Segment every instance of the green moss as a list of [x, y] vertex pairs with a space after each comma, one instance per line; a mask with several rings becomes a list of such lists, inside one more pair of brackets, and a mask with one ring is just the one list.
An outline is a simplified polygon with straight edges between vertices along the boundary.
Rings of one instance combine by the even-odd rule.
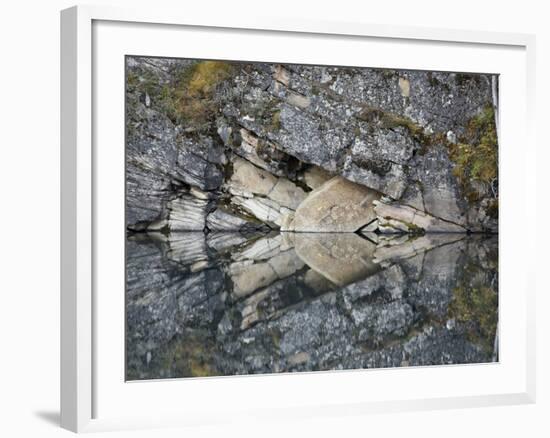
[[491, 288], [486, 286], [474, 287], [459, 286], [453, 290], [453, 298], [449, 306], [449, 316], [468, 327], [468, 336], [472, 342], [480, 343], [486, 351], [492, 351], [498, 320], [498, 294]]
[[410, 233], [420, 235], [425, 233], [425, 230], [422, 228], [412, 223], [407, 222], [403, 222], [408, 228]]
[[182, 124], [191, 129], [200, 130], [211, 126], [215, 113], [219, 110], [218, 105], [214, 99], [214, 93], [219, 85], [233, 76], [234, 66], [230, 63], [218, 61], [202, 61], [191, 65], [179, 72], [171, 82], [161, 83], [160, 78], [148, 70], [139, 71], [139, 75], [133, 71], [128, 72], [126, 80], [129, 104], [132, 96], [147, 93], [158, 109], [165, 114], [176, 124]]
[[226, 62], [216, 61], [203, 61], [193, 66], [187, 88], [188, 94], [195, 97], [209, 97], [219, 83], [229, 78], [231, 75], [233, 69], [232, 65]]
[[453, 173], [459, 182], [466, 198], [471, 202], [479, 200], [480, 195], [474, 183], [491, 184], [498, 177], [498, 149], [494, 110], [492, 105], [487, 105], [481, 113], [470, 120], [467, 125], [465, 133], [457, 144], [448, 143], [450, 159], [455, 163]]
[[170, 370], [176, 375], [188, 377], [202, 377], [215, 375], [219, 374], [213, 365], [214, 346], [210, 341], [206, 341], [204, 334], [189, 332], [182, 336], [175, 339], [169, 343], [158, 358], [158, 367], [164, 370]]
[[218, 61], [202, 61], [190, 67], [182, 72], [173, 90], [168, 90], [172, 93], [171, 100], [174, 105], [174, 114], [177, 120], [182, 122], [190, 128], [201, 129], [210, 123], [218, 109], [218, 105], [213, 99], [216, 88], [223, 82], [227, 80], [232, 76], [234, 67], [230, 63]]

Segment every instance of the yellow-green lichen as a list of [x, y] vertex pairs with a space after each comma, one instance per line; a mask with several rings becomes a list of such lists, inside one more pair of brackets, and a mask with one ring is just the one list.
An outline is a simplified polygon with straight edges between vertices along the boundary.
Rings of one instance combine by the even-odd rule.
[[161, 369], [171, 370], [175, 375], [189, 377], [201, 377], [217, 375], [218, 373], [213, 364], [214, 347], [211, 342], [206, 342], [202, 336], [196, 336], [189, 332], [187, 335], [172, 341], [168, 345], [162, 352], [161, 357], [159, 357]]
[[134, 72], [128, 72], [126, 80], [129, 103], [133, 105], [138, 104], [130, 98], [140, 93], [145, 94], [155, 103], [155, 107], [168, 116], [174, 123], [181, 124], [193, 130], [198, 130], [209, 127], [218, 109], [218, 105], [214, 98], [214, 93], [219, 85], [232, 77], [234, 70], [233, 64], [220, 61], [202, 61], [193, 64], [180, 71], [170, 82], [164, 82], [152, 72], [145, 70], [138, 74]]
[[465, 133], [457, 144], [449, 143], [449, 155], [454, 164], [453, 174], [459, 182], [467, 199], [472, 202], [479, 200], [480, 196], [478, 184], [489, 186], [498, 178], [498, 151], [497, 136], [494, 111], [492, 105], [487, 105], [482, 112], [471, 119], [467, 124]]
[[469, 287], [462, 285], [453, 289], [453, 298], [449, 306], [449, 316], [468, 327], [468, 336], [471, 341], [482, 345], [484, 349], [488, 351], [492, 350], [498, 321], [498, 294], [489, 286]]
[[217, 105], [213, 98], [214, 93], [218, 85], [231, 77], [233, 71], [233, 67], [230, 63], [218, 61], [202, 61], [190, 67], [183, 72], [173, 90], [173, 98], [176, 117], [191, 128], [201, 128], [211, 120], [217, 109]]

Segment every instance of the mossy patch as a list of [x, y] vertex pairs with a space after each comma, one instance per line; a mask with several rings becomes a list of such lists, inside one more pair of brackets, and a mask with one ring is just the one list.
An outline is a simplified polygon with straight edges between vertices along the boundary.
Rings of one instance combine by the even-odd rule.
[[498, 295], [492, 288], [487, 286], [474, 287], [470, 288], [463, 285], [453, 289], [453, 298], [449, 306], [449, 316], [455, 319], [467, 327], [469, 339], [473, 342], [481, 344], [486, 351], [492, 351], [498, 320]]
[[417, 235], [421, 235], [425, 234], [425, 230], [415, 224], [408, 222], [403, 222], [407, 227], [409, 229], [409, 233]]
[[171, 370], [175, 375], [189, 377], [205, 377], [219, 374], [213, 364], [214, 349], [212, 344], [204, 339], [201, 335], [191, 332], [170, 342], [159, 359], [161, 368]]
[[215, 97], [216, 90], [222, 83], [233, 77], [235, 67], [231, 63], [219, 61], [201, 61], [190, 65], [173, 75], [173, 79], [169, 82], [162, 82], [160, 78], [151, 71], [143, 68], [139, 73], [129, 71], [126, 78], [128, 101], [133, 108], [137, 102], [134, 96], [147, 93], [157, 110], [165, 114], [176, 124], [182, 124], [185, 128], [196, 131], [200, 131], [211, 128], [212, 122], [219, 109]]
[[480, 200], [481, 195], [476, 182], [489, 187], [498, 178], [498, 145], [494, 111], [492, 105], [487, 105], [482, 112], [471, 119], [467, 124], [465, 133], [456, 144], [448, 143], [449, 155], [454, 164], [453, 174], [457, 179], [465, 196], [471, 203]]
[[234, 69], [233, 65], [227, 62], [215, 61], [203, 61], [191, 66], [182, 73], [172, 91], [172, 100], [174, 103], [174, 110], [176, 118], [189, 128], [200, 129], [205, 127], [214, 117], [218, 109], [218, 105], [213, 98], [217, 87], [223, 82], [232, 77]]

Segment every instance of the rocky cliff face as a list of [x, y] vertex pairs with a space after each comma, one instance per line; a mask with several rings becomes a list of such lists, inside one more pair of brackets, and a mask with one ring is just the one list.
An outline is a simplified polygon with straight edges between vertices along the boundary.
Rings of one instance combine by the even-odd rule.
[[173, 230], [214, 231], [268, 229], [295, 231], [408, 232], [496, 232], [498, 228], [498, 196], [496, 99], [496, 78], [489, 75], [349, 68], [197, 61], [131, 57], [127, 59], [127, 225], [130, 230]]

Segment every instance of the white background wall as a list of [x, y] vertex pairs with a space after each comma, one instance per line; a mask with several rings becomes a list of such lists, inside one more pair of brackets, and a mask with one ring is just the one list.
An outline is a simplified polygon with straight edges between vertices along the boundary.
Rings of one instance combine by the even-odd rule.
[[[69, 436], [68, 432], [58, 429], [59, 379], [59, 148], [59, 9], [74, 5], [71, 0], [3, 2], [0, 12], [0, 228], [3, 234], [0, 243], [0, 435], [7, 437], [32, 437]], [[538, 285], [538, 400], [537, 405], [369, 416], [358, 418], [320, 419], [272, 424], [239, 424], [218, 428], [110, 433], [109, 437], [142, 436], [278, 436], [414, 436], [430, 437], [499, 436], [550, 436], [549, 327], [550, 292], [545, 274], [548, 257], [541, 248], [549, 246], [548, 236], [543, 234], [543, 217], [549, 210], [543, 202], [548, 201], [550, 157], [547, 131], [550, 119], [548, 81], [550, 74], [550, 27], [544, 1], [465, 0], [439, 1], [408, 0], [316, 1], [281, 0], [268, 2], [238, 0], [217, 2], [201, 0], [191, 2], [160, 0], [154, 2], [128, 1], [95, 1], [99, 4], [148, 5], [188, 8], [223, 8], [230, 15], [246, 10], [259, 15], [288, 15], [329, 20], [358, 21], [426, 26], [537, 33], [537, 110], [539, 154], [530, 158], [539, 178], [538, 226], [529, 222], [521, 232], [539, 232]], [[517, 144], [518, 154], [522, 153], [522, 144]]]

